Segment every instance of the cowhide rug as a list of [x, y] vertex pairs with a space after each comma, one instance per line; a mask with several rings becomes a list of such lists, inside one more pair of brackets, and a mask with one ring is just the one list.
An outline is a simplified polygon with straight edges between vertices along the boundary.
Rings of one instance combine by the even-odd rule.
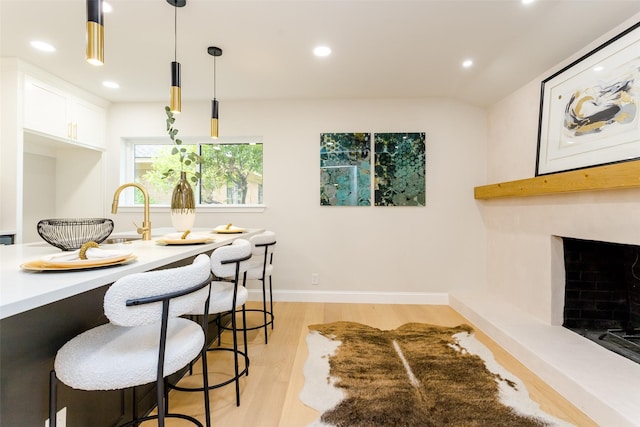
[[450, 328], [411, 322], [391, 331], [384, 331], [361, 324], [349, 322], [338, 322], [329, 324], [311, 325], [307, 340], [309, 355], [304, 368], [305, 384], [299, 398], [306, 404], [322, 414], [311, 426], [369, 427], [376, 426], [489, 426], [493, 427], [566, 426], [570, 424], [546, 414], [530, 399], [523, 383], [497, 364], [491, 352], [474, 337], [472, 328], [465, 325]]

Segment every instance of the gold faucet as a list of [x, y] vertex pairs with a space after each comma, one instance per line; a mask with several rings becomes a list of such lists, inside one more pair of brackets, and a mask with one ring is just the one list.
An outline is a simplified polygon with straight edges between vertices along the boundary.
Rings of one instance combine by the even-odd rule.
[[142, 240], [151, 240], [151, 225], [150, 218], [149, 197], [148, 193], [146, 189], [140, 185], [136, 183], [126, 183], [117, 188], [115, 192], [111, 210], [112, 214], [116, 214], [118, 209], [118, 202], [120, 194], [123, 189], [127, 187], [133, 187], [137, 188], [142, 192], [144, 200], [144, 215], [143, 220], [142, 227], [138, 227], [134, 221], [136, 228], [137, 233], [142, 235]]

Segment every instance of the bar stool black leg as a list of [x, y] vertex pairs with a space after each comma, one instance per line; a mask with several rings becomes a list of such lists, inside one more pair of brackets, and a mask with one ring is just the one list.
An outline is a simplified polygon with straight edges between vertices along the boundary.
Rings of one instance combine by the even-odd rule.
[[49, 410], [49, 427], [57, 427], [57, 378], [54, 370], [51, 370], [50, 373]]
[[[244, 347], [245, 357], [248, 361], [248, 346], [246, 322], [246, 312], [245, 305], [242, 306], [243, 328], [243, 335]], [[246, 364], [246, 376], [250, 375], [249, 374], [249, 366], [250, 365]]]
[[273, 309], [273, 305], [272, 286], [272, 280], [271, 276], [269, 276], [270, 300], [270, 305], [271, 321], [271, 325], [272, 331], [274, 328], [274, 317], [273, 313], [274, 313]]
[[[208, 365], [207, 358], [207, 351], [206, 338], [205, 339], [205, 344], [203, 348], [201, 359], [203, 368], [203, 390], [205, 402], [205, 421], [206, 427], [211, 427], [210, 414], [210, 403], [208, 391], [209, 389], [208, 379], [208, 375], [205, 375], [204, 372]], [[204, 336], [206, 337], [206, 332]]]
[[236, 379], [235, 383], [236, 395], [236, 404], [239, 408], [240, 404], [240, 396], [239, 379], [238, 381], [239, 373], [238, 346], [237, 341], [237, 324], [235, 308], [232, 311], [232, 325], [233, 341], [234, 363], [235, 375]]
[[[138, 417], [137, 395], [137, 387], [134, 386], [132, 389], [132, 411], [133, 419], [136, 420], [140, 417]], [[134, 427], [137, 427], [141, 424], [136, 422], [135, 424], [134, 422]]]
[[265, 325], [264, 329], [264, 333], [265, 343], [266, 345], [268, 343], [268, 339], [267, 326], [266, 328], [267, 322], [267, 311], [266, 302], [267, 304], [266, 295], [266, 290], [265, 281], [263, 278], [262, 282], [263, 304], [263, 324]]

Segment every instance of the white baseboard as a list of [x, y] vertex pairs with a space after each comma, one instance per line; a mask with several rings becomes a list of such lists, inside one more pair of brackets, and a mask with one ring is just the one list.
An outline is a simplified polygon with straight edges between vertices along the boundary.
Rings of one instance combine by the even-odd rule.
[[[336, 303], [364, 303], [397, 304], [449, 305], [449, 297], [448, 293], [390, 292], [367, 292], [327, 291], [274, 290], [273, 301], [290, 302], [313, 302]], [[262, 289], [249, 289], [249, 301], [262, 301]]]

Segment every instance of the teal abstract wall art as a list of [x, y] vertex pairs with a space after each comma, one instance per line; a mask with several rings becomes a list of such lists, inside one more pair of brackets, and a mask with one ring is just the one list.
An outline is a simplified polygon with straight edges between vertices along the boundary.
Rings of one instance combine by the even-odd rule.
[[377, 133], [374, 137], [374, 169], [375, 173], [374, 192], [375, 206], [425, 206], [426, 195], [425, 184], [425, 161], [426, 157], [425, 138], [425, 133]]
[[320, 204], [324, 206], [371, 206], [371, 160], [370, 133], [322, 133], [320, 140], [320, 168], [321, 172], [320, 195]]

